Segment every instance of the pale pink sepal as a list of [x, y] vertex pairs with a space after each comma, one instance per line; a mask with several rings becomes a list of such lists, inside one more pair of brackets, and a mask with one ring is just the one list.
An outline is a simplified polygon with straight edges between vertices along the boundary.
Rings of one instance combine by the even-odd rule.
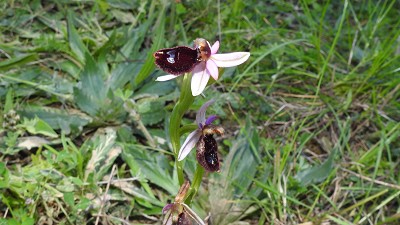
[[167, 81], [173, 79], [174, 79], [178, 76], [169, 74], [168, 75], [164, 75], [159, 77], [157, 77], [156, 81]]
[[196, 129], [196, 130], [189, 134], [182, 146], [178, 154], [178, 161], [180, 161], [184, 159], [190, 152], [195, 146], [199, 139], [202, 134], [200, 130]]
[[239, 65], [243, 63], [249, 58], [250, 54], [249, 52], [236, 52], [232, 53], [218, 54], [211, 55], [210, 59], [214, 61], [218, 67], [230, 67]]
[[191, 87], [192, 94], [193, 96], [197, 96], [201, 94], [205, 88], [208, 82], [210, 76], [207, 72], [206, 67], [206, 63], [204, 62], [202, 62], [195, 67], [192, 74]]
[[165, 225], [173, 225], [172, 218], [173, 220], [172, 212], [170, 211], [168, 211], [164, 218], [164, 220], [162, 224]]
[[211, 48], [211, 54], [216, 54], [218, 50], [220, 45], [219, 46], [219, 41], [216, 41]]
[[219, 79], [218, 78], [219, 73], [218, 68], [214, 61], [212, 60], [208, 60], [206, 63], [206, 67], [208, 71], [208, 72], [214, 79], [215, 80]]

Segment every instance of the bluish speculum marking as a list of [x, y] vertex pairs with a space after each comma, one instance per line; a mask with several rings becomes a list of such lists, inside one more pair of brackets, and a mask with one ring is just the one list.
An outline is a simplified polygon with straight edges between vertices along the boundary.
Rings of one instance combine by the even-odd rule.
[[169, 51], [167, 52], [168, 56], [167, 61], [172, 64], [175, 63], [175, 50], [171, 50], [173, 51]]

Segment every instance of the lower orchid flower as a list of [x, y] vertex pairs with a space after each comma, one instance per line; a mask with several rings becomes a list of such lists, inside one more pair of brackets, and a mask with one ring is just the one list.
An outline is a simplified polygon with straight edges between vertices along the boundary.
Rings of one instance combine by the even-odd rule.
[[193, 49], [183, 46], [167, 49], [161, 49], [154, 54], [156, 61], [155, 61], [158, 66], [165, 71], [170, 74], [158, 77], [156, 81], [165, 81], [173, 79], [183, 73], [192, 71], [191, 89], [193, 97], [194, 96], [200, 95], [204, 90], [211, 75], [216, 81], [219, 76], [218, 67], [231, 67], [239, 65], [245, 62], [249, 58], [250, 54], [249, 52], [236, 52], [221, 54], [217, 54], [220, 45], [218, 40], [211, 46], [209, 42], [202, 38], [197, 38], [194, 42], [196, 47]]
[[163, 225], [188, 225], [192, 224], [191, 220], [194, 220], [197, 224], [201, 225], [205, 225], [205, 224], [202, 220], [189, 206], [184, 203], [184, 199], [190, 187], [189, 181], [185, 181], [178, 192], [177, 197], [176, 195], [174, 203], [168, 204], [164, 207], [162, 211], [165, 215], [163, 223]]
[[203, 105], [199, 110], [196, 115], [196, 123], [198, 124], [198, 128], [194, 131], [188, 135], [179, 152], [178, 157], [178, 161], [183, 160], [190, 152], [195, 145], [197, 147], [196, 156], [198, 163], [209, 172], [215, 172], [220, 170], [220, 166], [218, 158], [218, 146], [216, 141], [213, 136], [213, 134], [222, 135], [224, 132], [223, 128], [212, 124], [217, 118], [214, 114], [206, 119], [205, 116], [206, 109], [212, 104], [214, 103], [214, 100], [210, 100]]

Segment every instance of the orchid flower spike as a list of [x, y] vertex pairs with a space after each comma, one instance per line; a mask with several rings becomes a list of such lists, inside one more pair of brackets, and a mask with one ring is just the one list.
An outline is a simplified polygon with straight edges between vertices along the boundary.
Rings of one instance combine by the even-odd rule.
[[202, 38], [197, 38], [194, 42], [196, 47], [193, 49], [183, 46], [167, 49], [162, 49], [156, 52], [154, 55], [156, 59], [155, 63], [163, 70], [170, 74], [158, 77], [156, 81], [165, 81], [173, 79], [183, 73], [192, 71], [191, 89], [193, 97], [194, 96], [200, 95], [204, 90], [211, 75], [216, 81], [219, 76], [218, 67], [231, 67], [239, 65], [245, 62], [249, 58], [250, 54], [249, 52], [236, 52], [221, 54], [217, 54], [220, 45], [218, 40], [211, 46], [209, 42]]
[[206, 225], [203, 221], [189, 206], [184, 203], [184, 199], [190, 187], [190, 183], [186, 180], [178, 192], [177, 197], [176, 195], [174, 203], [168, 204], [164, 207], [162, 211], [165, 215], [163, 223], [163, 225], [172, 225], [176, 224], [179, 225], [192, 224], [191, 221], [194, 220], [197, 224], [202, 225]]
[[206, 119], [205, 114], [206, 110], [210, 105], [214, 103], [214, 100], [211, 100], [202, 105], [196, 115], [196, 122], [198, 126], [196, 130], [189, 134], [185, 141], [181, 147], [178, 156], [178, 161], [183, 160], [190, 152], [195, 145], [197, 147], [196, 156], [197, 160], [201, 166], [203, 166], [207, 171], [212, 172], [219, 171], [220, 167], [218, 157], [218, 146], [216, 141], [213, 136], [213, 134], [222, 135], [224, 132], [223, 128], [219, 126], [213, 125], [212, 122], [216, 120], [218, 116], [212, 115]]

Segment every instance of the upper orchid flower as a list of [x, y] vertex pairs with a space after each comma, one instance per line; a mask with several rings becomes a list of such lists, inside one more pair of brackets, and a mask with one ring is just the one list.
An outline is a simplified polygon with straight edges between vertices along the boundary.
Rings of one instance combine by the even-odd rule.
[[162, 211], [165, 216], [163, 223], [163, 225], [172, 225], [176, 224], [179, 225], [183, 225], [192, 224], [190, 220], [194, 220], [197, 224], [201, 225], [205, 225], [205, 224], [202, 220], [189, 206], [184, 203], [184, 199], [190, 187], [189, 181], [185, 181], [184, 183], [179, 190], [174, 202], [175, 203], [168, 204], [164, 207]]
[[214, 103], [214, 100], [210, 100], [203, 105], [199, 110], [196, 116], [196, 123], [198, 124], [198, 128], [194, 131], [188, 135], [179, 152], [178, 157], [178, 161], [183, 160], [190, 152], [195, 145], [197, 148], [196, 157], [200, 165], [204, 167], [208, 171], [212, 172], [219, 171], [220, 167], [217, 152], [218, 148], [217, 143], [213, 136], [215, 134], [222, 135], [224, 131], [222, 127], [213, 125], [212, 124], [217, 118], [214, 114], [206, 119], [205, 116], [206, 109], [212, 104]]
[[198, 38], [194, 41], [195, 45], [195, 49], [183, 46], [167, 49], [162, 49], [156, 52], [154, 55], [156, 59], [156, 64], [162, 69], [170, 74], [159, 77], [155, 80], [160, 81], [164, 81], [176, 78], [179, 75], [183, 73], [192, 71], [191, 91], [193, 96], [201, 95], [207, 84], [211, 75], [216, 81], [219, 76], [218, 67], [231, 67], [239, 65], [245, 62], [249, 58], [250, 54], [249, 52], [237, 52], [221, 54], [217, 54], [219, 47], [219, 41], [216, 42], [211, 46], [208, 41], [202, 38]]

